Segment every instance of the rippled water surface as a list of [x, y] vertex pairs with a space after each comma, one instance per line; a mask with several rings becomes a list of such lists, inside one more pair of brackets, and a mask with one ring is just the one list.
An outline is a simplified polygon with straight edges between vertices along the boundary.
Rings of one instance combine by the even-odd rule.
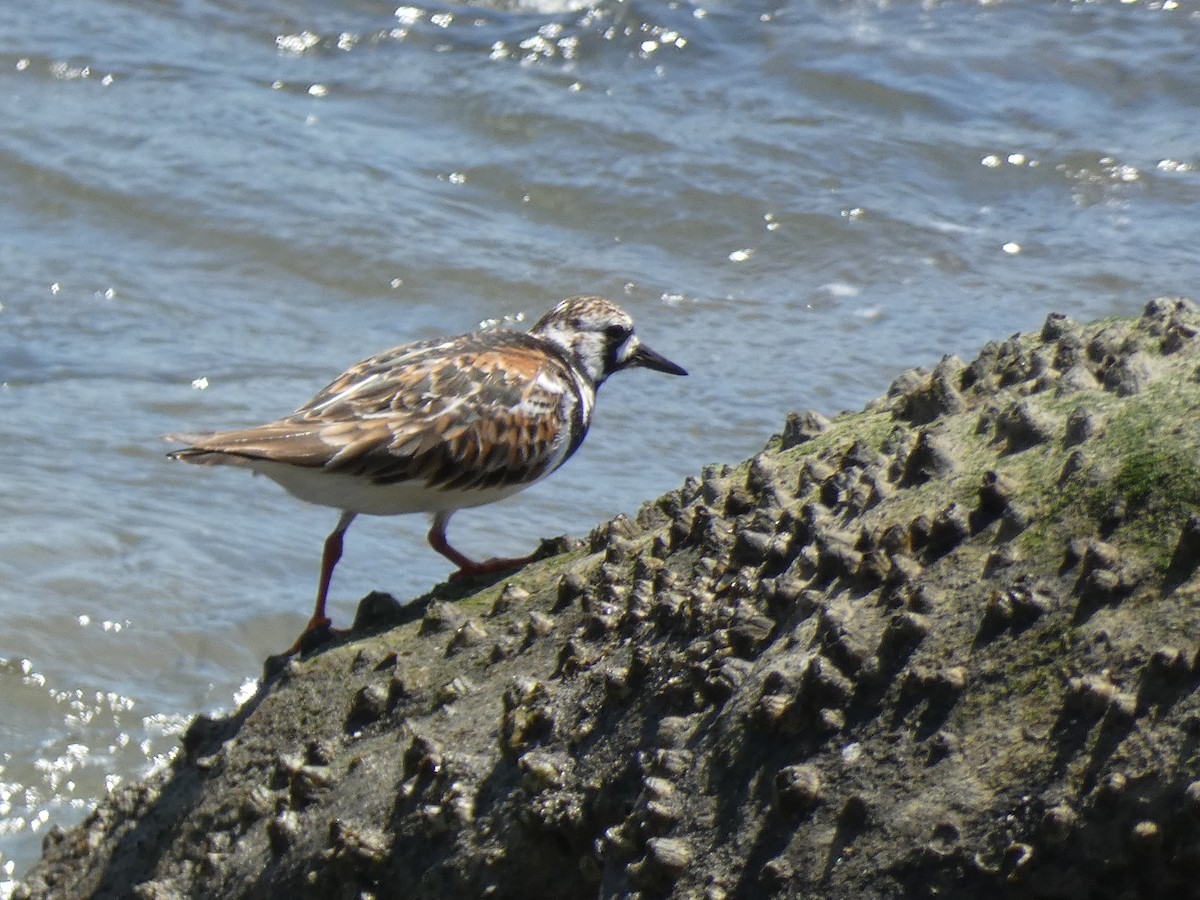
[[[475, 555], [524, 553], [543, 535], [575, 533], [673, 487], [708, 461], [737, 461], [760, 448], [790, 409], [813, 407], [829, 415], [881, 394], [899, 370], [1038, 326], [1051, 310], [1081, 319], [1136, 312], [1151, 295], [1196, 293], [1200, 264], [1200, 11], [1196, 2], [671, 3], [553, 0], [445, 6], [267, 0], [51, 0], [7, 9], [0, 26], [0, 638], [0, 883], [24, 871], [51, 826], [76, 822], [106, 788], [166, 760], [190, 714], [230, 706], [259, 673], [262, 657], [289, 644], [309, 612], [321, 541], [337, 517], [235, 471], [202, 471], [166, 462], [161, 432], [256, 423], [288, 412], [346, 366], [395, 342], [469, 330], [490, 319], [527, 323], [569, 293], [604, 293], [628, 307], [647, 342], [693, 372], [688, 380], [625, 372], [605, 386], [591, 436], [564, 471], [520, 498], [456, 517], [451, 537]], [[343, 624], [371, 588], [411, 597], [445, 576], [449, 566], [422, 543], [426, 521], [414, 517], [357, 521], [333, 586], [330, 611]]]

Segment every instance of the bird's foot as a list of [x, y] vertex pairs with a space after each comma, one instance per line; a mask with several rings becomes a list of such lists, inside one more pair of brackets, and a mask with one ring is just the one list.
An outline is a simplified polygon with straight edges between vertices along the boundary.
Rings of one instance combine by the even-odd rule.
[[459, 583], [467, 580], [494, 574], [523, 567], [537, 558], [537, 553], [518, 558], [493, 558], [478, 563], [469, 561], [448, 577], [449, 583]]
[[309, 621], [294, 643], [282, 656], [289, 657], [308, 652], [317, 648], [329, 642], [345, 632], [342, 630], [332, 628], [331, 621], [327, 616], [313, 616]]

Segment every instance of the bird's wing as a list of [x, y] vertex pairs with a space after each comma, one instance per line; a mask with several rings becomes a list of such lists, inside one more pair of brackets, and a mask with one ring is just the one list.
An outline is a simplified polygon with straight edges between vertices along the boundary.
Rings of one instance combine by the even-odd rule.
[[235, 463], [258, 459], [361, 475], [381, 485], [417, 479], [430, 487], [467, 488], [498, 486], [535, 480], [559, 465], [574, 446], [570, 432], [580, 406], [577, 385], [565, 362], [522, 333], [494, 334], [402, 346], [365, 360], [344, 373], [288, 418], [257, 427], [202, 436], [178, 457], [193, 462]]

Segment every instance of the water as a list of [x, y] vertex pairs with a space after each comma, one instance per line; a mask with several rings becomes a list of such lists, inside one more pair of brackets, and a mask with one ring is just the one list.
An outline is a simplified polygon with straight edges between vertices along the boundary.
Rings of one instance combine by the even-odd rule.
[[[647, 342], [694, 373], [685, 381], [634, 371], [605, 385], [591, 437], [563, 472], [516, 500], [456, 517], [451, 538], [473, 555], [522, 554], [544, 535], [575, 533], [673, 487], [708, 461], [736, 461], [759, 449], [792, 408], [852, 409], [882, 392], [900, 369], [1038, 326], [1052, 309], [1080, 319], [1136, 312], [1149, 296], [1195, 292], [1198, 278], [1200, 7], [1196, 2], [672, 3], [555, 0], [427, 7], [272, 0], [56, 0], [10, 6], [0, 23], [0, 605], [0, 883], [25, 870], [49, 825], [74, 823], [107, 787], [165, 761], [190, 714], [230, 706], [260, 670], [262, 657], [289, 644], [309, 613], [320, 545], [337, 514], [300, 505], [265, 480], [168, 464], [160, 432], [258, 423], [291, 410], [348, 364], [397, 342], [472, 329], [486, 319], [530, 320], [569, 293], [606, 293], [631, 309]], [[358, 520], [332, 588], [331, 613], [343, 624], [371, 588], [411, 597], [446, 575], [449, 566], [423, 544], [423, 519]]]

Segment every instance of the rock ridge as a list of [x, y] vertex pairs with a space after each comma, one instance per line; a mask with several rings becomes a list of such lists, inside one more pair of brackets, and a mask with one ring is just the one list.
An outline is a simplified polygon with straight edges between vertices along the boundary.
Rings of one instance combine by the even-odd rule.
[[859, 414], [793, 413], [761, 453], [737, 466], [713, 465], [637, 512], [601, 525], [584, 541], [548, 545], [549, 558], [483, 587], [441, 587], [403, 607], [381, 593], [364, 598], [351, 636], [290, 661], [273, 660], [258, 694], [226, 719], [197, 718], [169, 770], [112, 794], [76, 829], [54, 829], [14, 898], [535, 898], [984, 897], [1113, 898], [1196, 896], [1200, 856], [1200, 417], [1200, 314], [1190, 300], [1158, 298], [1139, 317], [1081, 325], [1055, 313], [1039, 331], [988, 344], [969, 364], [953, 356], [901, 376]]

